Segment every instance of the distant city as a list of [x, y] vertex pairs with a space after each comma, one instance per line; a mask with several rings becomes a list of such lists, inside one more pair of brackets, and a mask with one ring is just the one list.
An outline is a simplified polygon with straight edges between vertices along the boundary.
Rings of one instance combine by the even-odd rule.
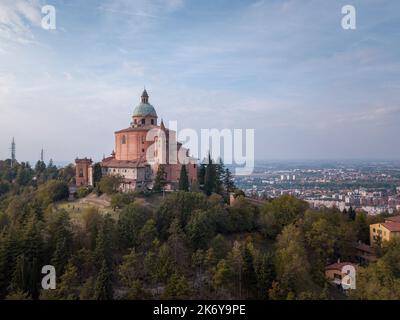
[[250, 176], [235, 176], [235, 184], [249, 196], [262, 199], [278, 197], [287, 194], [293, 195], [308, 202], [314, 208], [326, 207], [330, 208], [335, 207], [343, 211], [351, 208], [363, 210], [371, 215], [386, 213], [392, 214], [400, 210], [400, 161], [306, 161], [302, 162], [286, 161], [258, 161], [254, 171]]

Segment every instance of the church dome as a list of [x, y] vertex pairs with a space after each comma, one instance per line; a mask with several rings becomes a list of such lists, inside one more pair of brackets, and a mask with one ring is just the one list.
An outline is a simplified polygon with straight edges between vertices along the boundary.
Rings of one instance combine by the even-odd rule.
[[152, 116], [157, 117], [156, 111], [152, 105], [148, 103], [141, 103], [137, 106], [136, 106], [133, 112], [133, 116], [135, 117], [146, 116]]
[[156, 117], [157, 117], [157, 114], [154, 107], [148, 102], [149, 97], [146, 90], [144, 90], [141, 97], [141, 103], [137, 106], [135, 108], [133, 112], [133, 117], [151, 116]]

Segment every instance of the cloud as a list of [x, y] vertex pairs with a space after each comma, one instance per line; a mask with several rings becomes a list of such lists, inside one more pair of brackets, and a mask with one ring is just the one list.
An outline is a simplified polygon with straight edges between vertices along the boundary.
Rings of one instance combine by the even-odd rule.
[[167, 13], [173, 12], [183, 7], [184, 1], [182, 0], [137, 0], [133, 1], [129, 0], [108, 0], [101, 4], [98, 8], [99, 10], [107, 13], [120, 15], [124, 16], [128, 15], [133, 17], [135, 23], [138, 22], [144, 18], [158, 19], [162, 16]]
[[36, 27], [40, 26], [41, 10], [39, 0], [2, 0], [0, 3], [0, 40], [5, 41], [16, 42], [21, 44], [30, 43], [34, 41], [34, 35], [31, 30], [32, 25]]

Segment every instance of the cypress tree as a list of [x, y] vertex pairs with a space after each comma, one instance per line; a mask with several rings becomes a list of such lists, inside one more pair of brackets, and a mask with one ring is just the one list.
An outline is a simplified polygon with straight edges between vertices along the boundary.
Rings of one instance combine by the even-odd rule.
[[167, 183], [166, 178], [165, 166], [162, 164], [160, 164], [158, 168], [154, 184], [153, 190], [156, 191], [161, 191], [166, 184]]
[[216, 170], [215, 166], [212, 161], [210, 154], [209, 155], [208, 163], [207, 165], [205, 173], [204, 190], [208, 196], [215, 191], [216, 185]]
[[182, 165], [181, 168], [179, 184], [179, 190], [184, 191], [189, 191], [189, 182], [187, 173], [185, 165]]
[[229, 169], [227, 168], [226, 167], [225, 172], [223, 179], [223, 183], [225, 188], [227, 192], [233, 192], [235, 188], [235, 186], [232, 175]]
[[97, 278], [96, 279], [94, 291], [94, 298], [97, 300], [111, 300], [113, 297], [113, 292], [111, 274], [109, 268], [108, 268], [106, 260], [104, 259], [102, 263], [102, 266], [99, 273]]

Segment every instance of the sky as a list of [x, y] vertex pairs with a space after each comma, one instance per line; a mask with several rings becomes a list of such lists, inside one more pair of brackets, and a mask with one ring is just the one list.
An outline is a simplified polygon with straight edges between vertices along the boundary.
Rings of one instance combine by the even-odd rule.
[[[0, 159], [8, 158], [11, 139], [15, 137], [18, 160], [36, 162], [43, 146], [46, 160], [73, 162], [76, 157], [90, 157], [96, 160], [110, 154], [114, 146], [114, 132], [129, 126], [132, 113], [145, 86], [150, 96], [150, 102], [164, 121], [177, 120], [179, 128], [255, 129], [255, 159], [400, 159], [400, 2], [396, 0], [350, 0], [342, 1], [302, 0], [241, 0], [84, 0], [0, 0]], [[343, 6], [348, 4], [356, 8], [356, 30], [343, 30], [341, 23]], [[41, 27], [43, 5], [53, 5], [56, 10], [56, 30], [46, 30]]]

